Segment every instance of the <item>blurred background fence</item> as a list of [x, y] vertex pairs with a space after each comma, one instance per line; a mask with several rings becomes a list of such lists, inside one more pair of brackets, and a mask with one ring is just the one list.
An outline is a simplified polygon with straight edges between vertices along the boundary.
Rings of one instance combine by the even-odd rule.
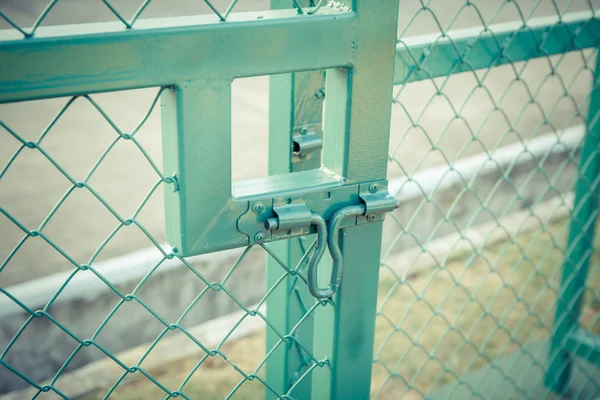
[[[372, 398], [459, 399], [559, 398], [590, 399], [600, 395], [600, 375], [592, 364], [599, 359], [595, 338], [584, 333], [598, 333], [598, 251], [593, 232], [597, 217], [598, 167], [598, 78], [595, 74], [600, 28], [597, 17], [599, 5], [589, 1], [515, 0], [501, 2], [453, 0], [445, 1], [400, 1], [387, 175], [390, 191], [402, 205], [384, 221], [371, 388]], [[190, 398], [252, 398], [284, 395], [299, 399], [316, 390], [331, 368], [329, 354], [318, 346], [324, 339], [320, 316], [333, 314], [333, 302], [313, 300], [306, 289], [305, 268], [311, 242], [307, 237], [185, 258], [165, 244], [163, 191], [176, 185], [172, 172], [163, 169], [160, 98], [169, 87], [160, 87], [0, 104], [0, 291], [0, 397], [145, 398], [184, 396]], [[320, 151], [278, 156], [277, 141], [294, 139], [298, 126], [314, 127], [322, 137], [322, 108], [328, 97], [323, 71], [235, 79], [232, 85], [232, 174], [235, 181], [320, 167]], [[340, 5], [298, 1], [178, 2], [32, 1], [0, 0], [0, 24], [5, 40], [16, 41], [36, 34], [29, 27], [112, 21], [134, 28], [148, 18], [182, 17], [205, 14], [225, 23], [235, 13], [299, 8], [305, 13]], [[287, 316], [268, 314], [263, 305], [284, 299]]]
[[[567, 398], [593, 398], [599, 394], [597, 370], [586, 363], [596, 360], [593, 347], [578, 341], [565, 351], [569, 337], [581, 326], [584, 332], [597, 332], [598, 249], [593, 233], [597, 218], [598, 163], [596, 47], [598, 42], [597, 5], [581, 2], [543, 2], [509, 1], [486, 5], [468, 1], [445, 5], [442, 12], [433, 1], [402, 5], [399, 30], [393, 107], [399, 116], [391, 134], [389, 174], [399, 171], [398, 196], [411, 198], [409, 212], [398, 211], [389, 223], [399, 229], [384, 242], [379, 300], [372, 394], [376, 398], [440, 398], [559, 398], [549, 387]], [[437, 33], [418, 35], [428, 20]], [[398, 245], [413, 250], [400, 253], [393, 252]], [[578, 190], [574, 208], [572, 192], [576, 183]], [[408, 161], [401, 151], [411, 148]], [[571, 359], [572, 354], [579, 354], [583, 358]], [[572, 50], [562, 54], [559, 48]]]

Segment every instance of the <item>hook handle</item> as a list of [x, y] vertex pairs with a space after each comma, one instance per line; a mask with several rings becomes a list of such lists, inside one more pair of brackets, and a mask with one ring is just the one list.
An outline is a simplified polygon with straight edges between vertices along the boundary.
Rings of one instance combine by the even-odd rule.
[[330, 297], [329, 292], [329, 288], [325, 289], [319, 288], [318, 281], [318, 266], [321, 259], [327, 246], [327, 226], [325, 220], [320, 215], [313, 212], [311, 215], [311, 224], [315, 226], [317, 230], [317, 244], [314, 251], [309, 260], [307, 269], [308, 287], [311, 294], [318, 299], [324, 299]]
[[333, 259], [332, 276], [330, 286], [333, 295], [338, 289], [341, 283], [343, 268], [343, 258], [339, 243], [339, 232], [342, 227], [342, 223], [346, 217], [364, 215], [366, 212], [366, 205], [362, 204], [360, 205], [348, 206], [340, 209], [333, 215], [330, 221], [330, 225], [328, 235], [328, 246]]
[[[330, 221], [328, 230], [324, 220], [317, 214], [313, 213], [311, 223], [317, 227], [317, 245], [309, 261], [308, 268], [308, 285], [310, 293], [316, 298], [321, 300], [329, 298], [337, 292], [341, 282], [343, 267], [343, 257], [339, 245], [339, 233], [344, 219], [351, 216], [364, 215], [366, 212], [366, 205], [356, 205], [341, 208], [333, 215]], [[325, 237], [327, 237], [327, 242], [333, 261], [333, 265], [329, 285], [325, 288], [320, 288], [318, 284], [318, 265], [327, 246], [325, 243]]]
[[[317, 226], [317, 244], [308, 264], [308, 285], [310, 293], [316, 298], [320, 300], [329, 298], [335, 294], [339, 288], [341, 282], [343, 269], [343, 257], [339, 243], [339, 233], [345, 218], [360, 216], [367, 214], [367, 204], [361, 204], [343, 207], [334, 213], [329, 222], [329, 229], [322, 217], [315, 213], [311, 213], [311, 224]], [[318, 266], [326, 247], [328, 247], [333, 260], [332, 270], [329, 285], [325, 288], [320, 288], [318, 284]], [[399, 208], [399, 201], [394, 201], [393, 208]], [[325, 244], [325, 237], [327, 237], [327, 244]]]

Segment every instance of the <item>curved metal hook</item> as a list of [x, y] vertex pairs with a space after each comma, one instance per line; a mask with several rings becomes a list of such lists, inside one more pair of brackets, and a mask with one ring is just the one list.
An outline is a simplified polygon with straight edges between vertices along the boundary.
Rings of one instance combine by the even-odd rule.
[[341, 281], [343, 269], [343, 258], [339, 243], [339, 233], [343, 220], [348, 217], [353, 216], [364, 215], [366, 212], [366, 206], [362, 203], [361, 205], [349, 206], [339, 209], [332, 217], [329, 225], [328, 240], [329, 250], [332, 256], [333, 260], [332, 275], [329, 289], [331, 292], [328, 297], [334, 294], [339, 288]]
[[[329, 233], [324, 220], [317, 214], [313, 213], [311, 223], [317, 227], [317, 245], [314, 252], [309, 261], [308, 270], [308, 285], [310, 293], [317, 299], [327, 299], [334, 295], [338, 289], [341, 281], [343, 266], [343, 259], [339, 244], [338, 238], [342, 223], [344, 219], [350, 216], [363, 215], [366, 211], [366, 205], [358, 205], [341, 208], [333, 215], [330, 221]], [[329, 285], [325, 288], [320, 288], [318, 284], [318, 264], [324, 252], [326, 246], [325, 241], [325, 236], [327, 236], [327, 242], [333, 261], [333, 265]]]
[[318, 283], [318, 265], [324, 253], [327, 246], [327, 226], [325, 220], [320, 215], [313, 212], [311, 215], [311, 224], [317, 228], [317, 243], [314, 251], [309, 260], [307, 268], [308, 287], [311, 294], [318, 299], [323, 299], [329, 297], [327, 289], [320, 289]]
[[[317, 226], [317, 244], [308, 264], [308, 285], [310, 293], [316, 298], [320, 300], [332, 297], [338, 290], [341, 282], [343, 269], [343, 257], [339, 243], [339, 233], [345, 218], [360, 216], [367, 214], [367, 208], [366, 204], [361, 204], [344, 207], [335, 212], [331, 218], [328, 227], [322, 217], [315, 213], [312, 213], [311, 224]], [[325, 250], [325, 247], [328, 247], [333, 260], [332, 270], [329, 284], [327, 288], [320, 288], [318, 284], [318, 264]], [[394, 208], [399, 208], [399, 201], [395, 200]], [[327, 236], [327, 246], [325, 243], [324, 236]]]

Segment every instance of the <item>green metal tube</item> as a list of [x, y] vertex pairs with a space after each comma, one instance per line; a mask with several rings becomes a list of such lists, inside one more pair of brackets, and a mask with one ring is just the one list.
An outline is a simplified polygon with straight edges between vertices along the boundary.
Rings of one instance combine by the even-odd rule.
[[[313, 124], [320, 124], [322, 116], [323, 99], [316, 97], [315, 93], [323, 88], [323, 71], [312, 71], [306, 71], [274, 75], [270, 77], [269, 94], [269, 175], [274, 175], [319, 168], [320, 164], [320, 157], [302, 160], [294, 159], [292, 153], [292, 135], [295, 127]], [[292, 397], [300, 399], [309, 398], [312, 390], [312, 379], [298, 380], [310, 366], [296, 346], [278, 346], [266, 362], [266, 377], [268, 384], [282, 394], [286, 394], [293, 385]], [[305, 315], [307, 309], [315, 300], [298, 277], [288, 277], [283, 284], [278, 285], [267, 301], [268, 319], [282, 332], [290, 332]], [[283, 260], [291, 266], [298, 265], [314, 236], [271, 243], [270, 248]], [[297, 341], [305, 348], [313, 352], [313, 338], [314, 318], [305, 318], [300, 328], [295, 331], [294, 335]], [[271, 258], [267, 262], [267, 288], [277, 283], [281, 276], [281, 266]], [[271, 10], [294, 8], [294, 0], [271, 0]], [[279, 337], [268, 328], [266, 334], [267, 350], [278, 344]], [[265, 398], [270, 400], [277, 398], [267, 389]], [[310, 7], [310, 1], [304, 0], [297, 3], [303, 7]], [[323, 375], [324, 368], [313, 370], [312, 374]], [[325, 262], [320, 262], [321, 268]]]
[[579, 323], [586, 280], [593, 248], [594, 233], [598, 211], [598, 182], [600, 170], [599, 166], [600, 126], [598, 122], [600, 115], [600, 78], [599, 59], [597, 59], [587, 121], [587, 134], [584, 140], [579, 169], [579, 176], [575, 188], [575, 198], [559, 293], [557, 301], [556, 317], [554, 322], [549, 357], [549, 365], [545, 380], [546, 386], [558, 393], [563, 393], [568, 390], [572, 360], [572, 356], [565, 348], [570, 337], [576, 333], [579, 328]]
[[[395, 51], [395, 35], [397, 28], [398, 0], [348, 0], [335, 4], [352, 8], [357, 17], [357, 28], [349, 34], [353, 37], [353, 68], [326, 70], [326, 99], [324, 115], [324, 136], [323, 163], [327, 169], [352, 181], [369, 181], [385, 179], [387, 170], [390, 126], [393, 71], [393, 59]], [[377, 222], [340, 230], [340, 247], [344, 262], [342, 274], [342, 284], [333, 297], [334, 313], [327, 307], [319, 308], [316, 317], [315, 342], [315, 356], [319, 359], [328, 358], [330, 365], [329, 374], [313, 374], [313, 399], [367, 399], [370, 394], [382, 231], [382, 224]]]

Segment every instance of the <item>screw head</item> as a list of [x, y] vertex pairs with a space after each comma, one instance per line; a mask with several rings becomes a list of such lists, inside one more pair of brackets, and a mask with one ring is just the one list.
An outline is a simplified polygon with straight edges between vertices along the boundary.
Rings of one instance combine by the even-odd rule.
[[301, 159], [304, 159], [308, 156], [304, 153], [299, 153], [298, 157]]
[[315, 97], [318, 99], [324, 99], [325, 97], [325, 93], [323, 89], [319, 89], [315, 91]]
[[369, 215], [366, 217], [369, 222], [371, 222], [375, 220], [376, 216], [374, 215]]
[[369, 192], [374, 194], [375, 193], [378, 191], [378, 184], [376, 183], [372, 183], [369, 187]]
[[265, 239], [265, 234], [262, 232], [257, 232], [254, 237], [255, 242], [260, 243], [262, 243]]
[[259, 214], [263, 212], [265, 208], [264, 204], [262, 202], [258, 201], [259, 202], [255, 202], [252, 207], [253, 212]]
[[300, 134], [302, 135], [306, 135], [308, 131], [307, 128], [304, 127], [300, 129]]

